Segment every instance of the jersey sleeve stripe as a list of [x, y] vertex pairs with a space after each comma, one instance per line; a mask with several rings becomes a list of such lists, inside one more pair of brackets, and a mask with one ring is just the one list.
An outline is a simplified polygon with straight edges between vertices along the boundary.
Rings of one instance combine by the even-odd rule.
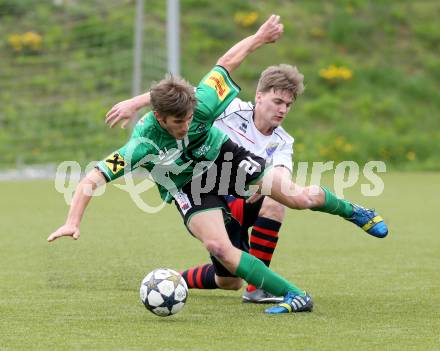
[[225, 78], [227, 79], [229, 85], [230, 84], [236, 91], [240, 91], [241, 89], [239, 85], [235, 83], [231, 77], [230, 76], [228, 71], [223, 67], [219, 65], [216, 65], [215, 67], [221, 70]]
[[108, 170], [105, 166], [100, 163], [98, 163], [95, 167], [96, 169], [102, 173], [108, 183], [109, 182], [112, 180], [112, 177], [109, 175]]

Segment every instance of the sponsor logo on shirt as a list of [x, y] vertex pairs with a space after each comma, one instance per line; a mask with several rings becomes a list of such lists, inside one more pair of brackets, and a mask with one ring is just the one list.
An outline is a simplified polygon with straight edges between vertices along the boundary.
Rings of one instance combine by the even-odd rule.
[[216, 90], [218, 97], [222, 102], [228, 94], [230, 90], [229, 86], [226, 83], [224, 77], [218, 72], [214, 71], [213, 70], [205, 80], [204, 83], [205, 84], [211, 87]]
[[123, 156], [118, 152], [114, 152], [116, 153], [111, 154], [105, 159], [105, 163], [109, 170], [114, 174], [118, 173], [119, 171], [125, 167], [125, 162]]
[[174, 195], [174, 198], [177, 203], [183, 214], [184, 215], [186, 214], [188, 210], [192, 208], [192, 206], [187, 194], [181, 191]]
[[270, 143], [266, 148], [266, 153], [268, 157], [272, 156], [272, 155], [275, 151], [279, 145], [279, 143]]
[[248, 124], [247, 122], [243, 122], [239, 127], [240, 130], [244, 133], [248, 132], [247, 131]]

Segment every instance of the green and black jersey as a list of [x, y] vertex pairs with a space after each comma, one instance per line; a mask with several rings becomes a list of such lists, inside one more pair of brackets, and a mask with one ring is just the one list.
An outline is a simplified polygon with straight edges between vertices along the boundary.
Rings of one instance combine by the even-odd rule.
[[213, 162], [218, 156], [223, 143], [228, 140], [228, 136], [213, 126], [216, 117], [222, 113], [234, 98], [238, 95], [240, 88], [234, 83], [225, 69], [220, 66], [215, 66], [201, 81], [197, 87], [196, 92], [197, 103], [188, 134], [183, 140], [177, 140], [161, 127], [151, 111], [140, 119], [134, 129], [131, 137], [127, 144], [112, 153], [105, 159], [100, 161], [97, 166], [109, 182], [141, 166], [148, 170], [156, 183], [163, 201], [171, 202], [174, 194], [192, 179], [197, 173], [206, 171], [206, 167], [195, 166], [202, 161]]

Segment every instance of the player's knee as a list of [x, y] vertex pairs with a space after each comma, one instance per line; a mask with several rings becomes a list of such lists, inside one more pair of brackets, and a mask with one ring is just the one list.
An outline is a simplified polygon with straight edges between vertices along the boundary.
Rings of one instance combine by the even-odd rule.
[[220, 260], [223, 261], [227, 260], [229, 251], [230, 251], [230, 245], [227, 245], [227, 244], [217, 240], [210, 240], [205, 242], [204, 241], [204, 245], [209, 252]]
[[242, 287], [243, 283], [243, 279], [236, 277], [224, 277], [216, 276], [216, 283], [219, 288], [226, 290], [238, 290]]
[[297, 205], [297, 209], [307, 209], [311, 208], [315, 206], [315, 199], [321, 190], [320, 186], [313, 185], [308, 187], [303, 188], [301, 192], [295, 199], [296, 205]]
[[301, 210], [309, 208], [310, 202], [308, 198], [302, 193], [294, 197], [294, 205], [292, 206], [294, 209]]
[[303, 189], [306, 191], [309, 198], [314, 198], [320, 195], [323, 191], [321, 187], [317, 185], [311, 185]]

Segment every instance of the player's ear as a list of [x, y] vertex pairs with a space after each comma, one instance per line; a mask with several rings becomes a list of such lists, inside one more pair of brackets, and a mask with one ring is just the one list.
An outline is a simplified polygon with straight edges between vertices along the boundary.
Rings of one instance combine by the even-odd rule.
[[153, 111], [153, 113], [155, 117], [158, 121], [162, 121], [163, 123], [164, 119], [162, 116], [161, 117], [157, 111]]
[[262, 92], [257, 91], [256, 94], [255, 98], [255, 102], [257, 103], [261, 102], [262, 94]]

